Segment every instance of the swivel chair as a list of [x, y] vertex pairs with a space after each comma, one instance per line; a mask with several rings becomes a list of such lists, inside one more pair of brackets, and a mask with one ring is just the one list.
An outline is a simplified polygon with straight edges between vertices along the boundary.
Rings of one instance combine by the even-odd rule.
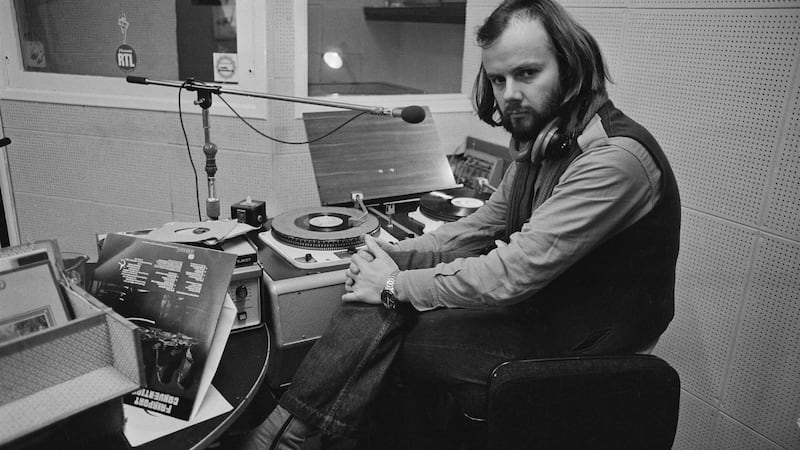
[[650, 354], [635, 354], [622, 356], [571, 357], [508, 361], [497, 366], [490, 376], [486, 425], [487, 445], [489, 449], [606, 449], [670, 449], [673, 443], [677, 426], [680, 391], [680, 380], [676, 371], [664, 360]]

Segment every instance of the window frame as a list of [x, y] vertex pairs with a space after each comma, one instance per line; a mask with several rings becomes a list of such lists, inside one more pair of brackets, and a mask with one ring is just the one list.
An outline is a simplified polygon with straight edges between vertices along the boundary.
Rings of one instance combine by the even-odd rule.
[[[423, 105], [428, 107], [432, 113], [473, 112], [470, 97], [471, 93], [463, 91], [465, 84], [462, 79], [462, 93], [448, 94], [413, 94], [391, 95], [343, 95], [314, 97], [310, 98], [353, 104], [371, 106], [380, 106], [390, 108], [401, 107], [411, 105]], [[308, 13], [307, 0], [293, 0], [294, 30], [305, 30], [305, 32], [295, 32], [295, 83], [295, 96], [302, 97], [308, 97]], [[297, 103], [295, 107], [295, 117], [302, 117], [303, 113], [309, 112], [330, 111], [328, 107]], [[462, 55], [462, 73], [465, 63], [464, 57]], [[465, 45], [464, 56], [467, 50]]]
[[[128, 83], [124, 77], [113, 77], [25, 71], [22, 62], [16, 13], [12, 0], [0, 0], [0, 51], [3, 57], [0, 73], [0, 97], [7, 100], [18, 100], [92, 106], [178, 112], [176, 88]], [[224, 84], [207, 81], [237, 90], [263, 92], [266, 88], [266, 26], [266, 2], [259, 0], [237, 0], [236, 16], [237, 26], [237, 50], [239, 69], [239, 84]], [[253, 118], [263, 118], [267, 114], [264, 100], [238, 95], [231, 95], [224, 98], [243, 116]], [[184, 112], [194, 112], [196, 95], [182, 95], [181, 106]], [[214, 114], [233, 116], [233, 112], [220, 102], [214, 102]], [[131, 73], [135, 76], [158, 79], [147, 74]]]

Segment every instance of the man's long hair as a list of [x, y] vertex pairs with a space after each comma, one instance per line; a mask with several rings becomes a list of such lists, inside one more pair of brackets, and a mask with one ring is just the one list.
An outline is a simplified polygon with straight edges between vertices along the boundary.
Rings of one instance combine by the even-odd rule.
[[[553, 0], [506, 0], [491, 14], [477, 31], [477, 44], [484, 49], [493, 45], [505, 30], [512, 19], [518, 18], [539, 19], [549, 36], [552, 49], [558, 61], [560, 76], [559, 83], [564, 102], [559, 111], [561, 132], [569, 139], [575, 139], [583, 130], [593, 115], [608, 98], [605, 82], [610, 79], [598, 45], [594, 38], [559, 5]], [[501, 125], [501, 112], [494, 96], [491, 83], [482, 64], [473, 87], [473, 105], [480, 119], [493, 126]]]

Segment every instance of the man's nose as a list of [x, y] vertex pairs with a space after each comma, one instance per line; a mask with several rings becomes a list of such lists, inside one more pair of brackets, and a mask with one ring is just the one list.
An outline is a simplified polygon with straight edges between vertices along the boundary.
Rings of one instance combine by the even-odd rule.
[[506, 102], [513, 101], [520, 101], [522, 98], [522, 92], [514, 81], [508, 80], [507, 79], [503, 97]]

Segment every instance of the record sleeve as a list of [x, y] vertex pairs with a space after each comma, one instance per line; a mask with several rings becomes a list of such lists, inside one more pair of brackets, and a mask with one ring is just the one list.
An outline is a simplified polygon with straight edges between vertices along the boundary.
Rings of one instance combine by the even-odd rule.
[[227, 312], [226, 302], [233, 302], [226, 296], [235, 264], [236, 255], [203, 247], [156, 241], [123, 234], [109, 234], [104, 241], [95, 270], [93, 296], [133, 323], [140, 326], [146, 386], [122, 398], [125, 403], [181, 419], [188, 420], [196, 414], [215, 372], [235, 316]]

